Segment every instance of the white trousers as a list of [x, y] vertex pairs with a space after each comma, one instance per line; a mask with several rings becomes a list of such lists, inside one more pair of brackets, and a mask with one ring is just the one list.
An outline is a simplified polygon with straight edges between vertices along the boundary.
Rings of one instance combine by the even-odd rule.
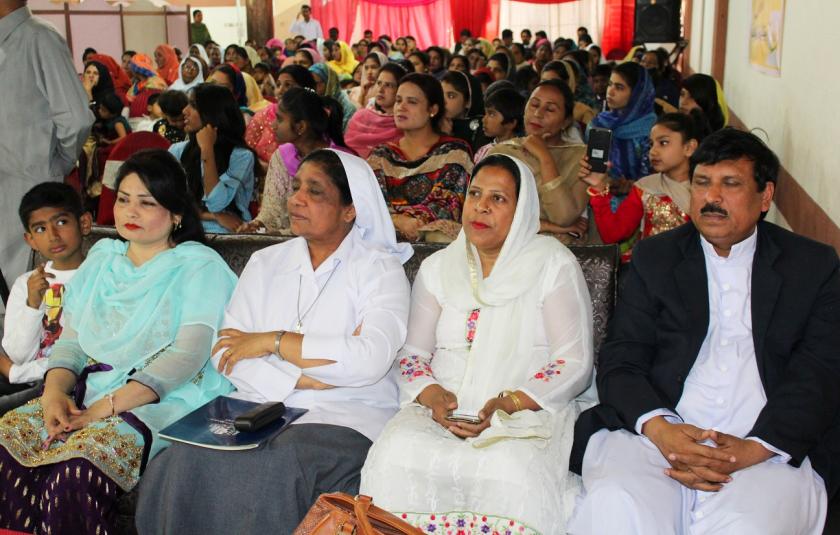
[[568, 527], [569, 535], [631, 534], [636, 535], [696, 535], [705, 534], [728, 535], [821, 535], [827, 510], [827, 496], [823, 480], [813, 469], [807, 457], [798, 469], [787, 464], [767, 461], [732, 474], [732, 481], [715, 493], [696, 491], [686, 488], [663, 473], [669, 464], [653, 443], [646, 438], [624, 430], [614, 431], [601, 430], [591, 437], [583, 461], [583, 491]]

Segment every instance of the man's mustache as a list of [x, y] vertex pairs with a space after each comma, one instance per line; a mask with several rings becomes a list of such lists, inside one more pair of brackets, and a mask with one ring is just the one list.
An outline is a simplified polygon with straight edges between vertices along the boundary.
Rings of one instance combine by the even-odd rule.
[[704, 214], [711, 213], [718, 214], [724, 216], [728, 216], [728, 212], [724, 209], [718, 205], [710, 203], [706, 203], [700, 210], [701, 215]]

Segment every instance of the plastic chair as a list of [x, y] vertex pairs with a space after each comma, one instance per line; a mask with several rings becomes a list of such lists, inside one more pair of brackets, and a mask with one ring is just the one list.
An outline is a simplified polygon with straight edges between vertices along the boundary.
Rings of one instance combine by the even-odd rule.
[[106, 161], [102, 181], [102, 189], [99, 200], [96, 223], [100, 225], [114, 225], [113, 207], [116, 200], [116, 192], [113, 190], [118, 169], [122, 163], [135, 153], [144, 149], [169, 149], [170, 143], [163, 137], [153, 132], [135, 132], [127, 135], [113, 147]]

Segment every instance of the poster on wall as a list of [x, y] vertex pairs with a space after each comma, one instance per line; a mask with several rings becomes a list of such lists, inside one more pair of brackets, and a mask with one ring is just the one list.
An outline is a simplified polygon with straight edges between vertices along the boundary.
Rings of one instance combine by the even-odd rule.
[[752, 20], [750, 34], [750, 64], [756, 69], [766, 74], [776, 77], [780, 77], [782, 42], [782, 36], [785, 0], [752, 0]]

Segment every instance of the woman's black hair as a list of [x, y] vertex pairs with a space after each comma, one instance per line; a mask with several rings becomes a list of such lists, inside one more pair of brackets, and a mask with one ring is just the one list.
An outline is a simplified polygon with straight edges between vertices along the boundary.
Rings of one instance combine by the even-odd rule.
[[367, 60], [371, 58], [375, 59], [377, 63], [378, 63], [380, 68], [384, 66], [381, 61], [380, 55], [378, 53], [374, 52], [369, 52], [365, 57], [363, 61], [360, 62], [360, 64], [364, 64]]
[[656, 120], [655, 125], [662, 125], [670, 130], [681, 134], [685, 143], [691, 139], [695, 139], [700, 143], [711, 131], [708, 121], [701, 110], [695, 109], [689, 114], [685, 114], [676, 112], [663, 114]]
[[395, 79], [398, 85], [400, 80], [409, 73], [400, 63], [392, 62], [388, 62], [380, 68], [379, 73], [385, 72], [389, 73], [394, 76]]
[[[245, 124], [241, 111], [231, 92], [226, 88], [215, 84], [201, 83], [194, 88], [190, 97], [191, 104], [199, 114], [203, 125], [213, 125], [217, 130], [217, 137], [214, 147], [214, 153], [217, 170], [220, 175], [227, 171], [233, 150], [238, 147], [247, 147], [244, 140]], [[189, 140], [181, 156], [181, 162], [187, 174], [189, 188], [198, 203], [205, 196], [200, 149], [196, 140], [196, 132], [189, 133]]]
[[472, 76], [461, 71], [447, 71], [445, 75], [440, 79], [441, 83], [446, 82], [452, 85], [457, 92], [461, 93], [468, 104], [466, 111], [466, 118], [475, 117], [483, 115], [484, 111], [484, 101], [480, 85]]
[[535, 86], [540, 82], [540, 76], [533, 68], [523, 68], [517, 70], [514, 75], [514, 84], [517, 90], [524, 99], [530, 94]]
[[589, 77], [589, 64], [590, 58], [589, 53], [585, 50], [577, 49], [579, 50], [572, 50], [563, 55], [563, 59], [567, 59], [574, 60], [580, 70], [582, 70], [585, 77]]
[[188, 189], [185, 171], [174, 156], [164, 149], [149, 149], [136, 152], [121, 165], [118, 171], [114, 190], [119, 190], [119, 186], [125, 177], [131, 174], [136, 174], [154, 199], [171, 213], [181, 216], [180, 226], [172, 229], [171, 238], [177, 244], [189, 241], [206, 243], [204, 230], [199, 215], [196, 199]]
[[616, 73], [620, 75], [628, 85], [632, 92], [634, 91], [640, 79], [642, 79], [644, 75], [644, 68], [636, 62], [628, 61], [618, 65], [613, 69], [613, 73]]
[[29, 224], [32, 213], [43, 208], [58, 208], [72, 215], [77, 220], [83, 215], [84, 211], [81, 198], [76, 190], [70, 185], [59, 182], [43, 182], [34, 186], [24, 194], [19, 204], [18, 214], [23, 225], [25, 232], [30, 232]]
[[353, 203], [348, 177], [339, 156], [333, 150], [319, 149], [307, 155], [301, 162], [300, 167], [307, 163], [314, 163], [320, 166], [323, 172], [328, 176], [339, 191], [342, 205], [347, 206]]
[[509, 89], [501, 89], [490, 94], [485, 103], [485, 107], [488, 109], [492, 108], [502, 115], [504, 124], [508, 124], [514, 122], [515, 126], [514, 133], [521, 133], [524, 129], [524, 109], [526, 100], [518, 91]]
[[431, 119], [431, 125], [435, 132], [439, 133], [442, 131], [441, 124], [445, 116], [445, 103], [443, 90], [440, 81], [430, 74], [413, 72], [400, 79], [399, 86], [410, 83], [418, 87], [424, 94], [428, 102], [429, 107], [436, 105], [438, 106], [438, 111]]
[[713, 130], [721, 130], [724, 126], [724, 115], [719, 103], [717, 93], [717, 85], [713, 77], [705, 74], [696, 73], [686, 78], [683, 82], [683, 88], [690, 94], [692, 98], [702, 109], [706, 115]]
[[763, 192], [768, 182], [776, 183], [780, 168], [780, 163], [778, 158], [772, 150], [756, 135], [730, 127], [726, 127], [711, 134], [705, 138], [690, 158], [690, 176], [693, 176], [695, 169], [697, 165], [711, 165], [728, 160], [738, 160], [744, 158], [752, 161], [754, 165], [753, 172], [759, 192]]
[[286, 91], [278, 104], [279, 108], [291, 117], [294, 122], [304, 122], [308, 124], [310, 130], [317, 139], [330, 140], [337, 145], [345, 146], [342, 127], [343, 115], [340, 105], [332, 97], [322, 97], [313, 91], [294, 87]]
[[178, 90], [168, 90], [161, 93], [160, 94], [157, 101], [158, 105], [166, 116], [177, 117], [183, 114], [183, 110], [189, 103], [187, 95], [183, 92]]
[[408, 55], [408, 59], [413, 56], [416, 56], [427, 69], [429, 65], [429, 56], [424, 51], [416, 50]]
[[247, 107], [247, 98], [246, 89], [243, 78], [240, 71], [232, 65], [226, 63], [222, 63], [214, 68], [213, 72], [220, 71], [228, 77], [233, 88], [233, 95], [238, 106], [243, 107]]
[[115, 93], [111, 92], [103, 95], [98, 102], [98, 104], [108, 110], [111, 114], [115, 116], [119, 116], [124, 106], [122, 101], [120, 99]]
[[88, 61], [85, 65], [85, 69], [86, 71], [88, 66], [93, 65], [97, 70], [99, 74], [99, 79], [96, 85], [92, 89], [92, 98], [93, 102], [99, 103], [103, 96], [115, 91], [113, 80], [107, 68], [102, 63], [95, 61]]
[[518, 198], [521, 186], [521, 175], [518, 166], [510, 157], [500, 154], [495, 154], [484, 157], [475, 167], [472, 172], [473, 179], [477, 176], [480, 170], [486, 167], [491, 167], [500, 168], [508, 172], [514, 178], [516, 197]]
[[457, 59], [459, 59], [464, 63], [468, 70], [469, 68], [469, 62], [468, 58], [464, 55], [460, 54], [455, 54], [451, 56], [447, 62], [446, 67], [448, 69], [453, 61]]
[[562, 60], [552, 60], [545, 64], [542, 69], [541, 74], [546, 71], [556, 73], [560, 79], [567, 83], [568, 83], [569, 79], [569, 75], [568, 71], [564, 65]]
[[281, 68], [278, 74], [278, 79], [280, 74], [287, 74], [293, 78], [296, 84], [302, 88], [315, 91], [317, 84], [313, 74], [306, 68], [299, 65], [292, 64]]
[[511, 79], [513, 74], [513, 66], [511, 65], [511, 61], [508, 55], [502, 52], [498, 52], [493, 54], [489, 57], [488, 61], [496, 61], [501, 64], [506, 74], [505, 77], [507, 79]]
[[436, 46], [431, 46], [426, 49], [427, 58], [433, 52], [437, 53], [441, 58], [441, 70], [447, 69], [450, 56], [450, 52], [446, 49]]
[[574, 102], [574, 96], [567, 83], [557, 79], [550, 80], [546, 80], [542, 81], [536, 86], [535, 91], [541, 87], [552, 87], [562, 94], [564, 102], [563, 109], [564, 107], [564, 114], [567, 119], [573, 117]]

